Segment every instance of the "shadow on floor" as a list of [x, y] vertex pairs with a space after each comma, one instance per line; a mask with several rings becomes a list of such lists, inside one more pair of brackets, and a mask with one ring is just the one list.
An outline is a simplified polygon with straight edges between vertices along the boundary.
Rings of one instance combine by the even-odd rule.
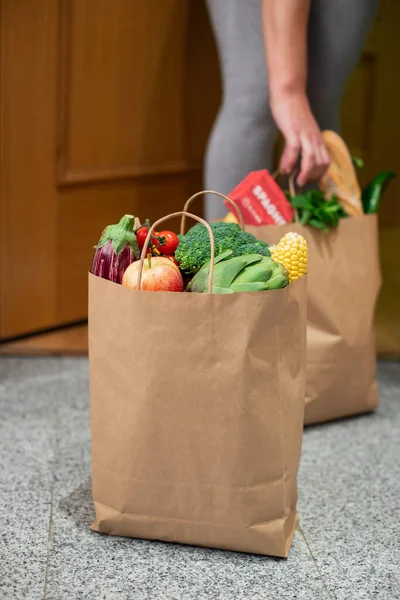
[[92, 523], [95, 517], [92, 494], [92, 482], [90, 476], [89, 478], [65, 498], [60, 501], [59, 506], [60, 510], [69, 517], [73, 519], [80, 529], [84, 529], [87, 530], [88, 524]]

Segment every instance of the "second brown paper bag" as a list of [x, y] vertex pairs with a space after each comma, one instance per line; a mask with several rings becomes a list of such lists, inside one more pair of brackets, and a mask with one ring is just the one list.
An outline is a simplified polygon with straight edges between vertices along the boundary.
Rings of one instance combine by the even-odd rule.
[[306, 424], [322, 422], [375, 410], [378, 404], [374, 326], [374, 315], [377, 297], [381, 282], [376, 214], [341, 219], [338, 227], [326, 234], [314, 228], [299, 225], [246, 227], [248, 231], [272, 245], [277, 243], [287, 231], [296, 231], [306, 238], [309, 248], [308, 287], [307, 373], [305, 419]]

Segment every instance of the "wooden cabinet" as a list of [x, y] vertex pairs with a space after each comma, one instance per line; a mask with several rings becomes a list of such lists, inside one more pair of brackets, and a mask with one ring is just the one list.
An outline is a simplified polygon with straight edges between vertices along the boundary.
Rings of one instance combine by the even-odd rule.
[[154, 218], [181, 208], [189, 193], [200, 188], [203, 150], [218, 104], [218, 66], [204, 4], [180, 0], [1, 0], [1, 50], [0, 110], [1, 118], [0, 213], [0, 338], [4, 339], [85, 318], [87, 313], [87, 271], [91, 260], [92, 248], [105, 225], [116, 221], [125, 213]]

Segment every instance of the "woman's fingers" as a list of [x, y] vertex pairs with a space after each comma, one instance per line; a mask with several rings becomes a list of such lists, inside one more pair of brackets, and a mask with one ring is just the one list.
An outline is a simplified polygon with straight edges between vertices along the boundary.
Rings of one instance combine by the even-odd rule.
[[326, 169], [329, 167], [330, 163], [330, 156], [321, 138], [320, 149], [322, 160], [322, 166]]
[[324, 174], [329, 165], [330, 160], [329, 155], [323, 143], [322, 137], [319, 135], [302, 132], [299, 137], [292, 135], [286, 140], [285, 147], [280, 160], [280, 172], [283, 174], [290, 174], [296, 166], [301, 156], [301, 165], [299, 174], [297, 180], [298, 186], [303, 186], [309, 182], [319, 180]]
[[287, 175], [291, 173], [295, 167], [299, 158], [300, 152], [300, 142], [296, 136], [293, 136], [286, 140], [285, 147], [281, 157], [280, 164], [280, 173]]
[[300, 135], [301, 151], [301, 166], [299, 175], [297, 179], [298, 186], [303, 186], [315, 176], [316, 166], [316, 150], [315, 146], [310, 139], [308, 134], [303, 131]]
[[308, 182], [314, 179], [315, 175], [315, 158], [312, 152], [307, 151], [302, 153], [301, 164], [300, 172], [297, 178], [297, 183], [301, 188]]
[[319, 135], [310, 137], [306, 133], [302, 133], [300, 137], [301, 145], [301, 167], [297, 182], [300, 187], [311, 181], [315, 181], [321, 179], [329, 165], [329, 156], [321, 138]]

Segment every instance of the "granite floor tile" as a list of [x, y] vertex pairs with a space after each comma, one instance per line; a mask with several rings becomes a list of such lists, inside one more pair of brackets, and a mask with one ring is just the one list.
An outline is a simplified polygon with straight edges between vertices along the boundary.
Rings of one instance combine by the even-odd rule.
[[[57, 379], [58, 364], [32, 363], [15, 359], [1, 359], [0, 364], [0, 579], [0, 596], [2, 600], [17, 600], [21, 598], [34, 600], [43, 598], [47, 558], [53, 482], [55, 424], [51, 407], [56, 390], [54, 384]], [[49, 379], [53, 382], [52, 392], [42, 381]]]
[[60, 361], [56, 358], [36, 358], [14, 357], [1, 357], [0, 364], [0, 389], [8, 389], [11, 387], [12, 390], [18, 389], [20, 385], [25, 386], [29, 385], [30, 381], [40, 381], [53, 380], [60, 377]]
[[[63, 434], [63, 420], [75, 426], [74, 440], [78, 439], [81, 431], [86, 441], [85, 448], [90, 455], [90, 446], [88, 442], [88, 420], [84, 426], [72, 422], [68, 412], [75, 416], [73, 409], [77, 394], [81, 403], [86, 403], [86, 413], [88, 413], [87, 374], [87, 361], [78, 362], [48, 358], [44, 359], [8, 358], [3, 357], [0, 361], [0, 590], [0, 600], [17, 600], [22, 597], [31, 600], [42, 599], [45, 590], [53, 498], [57, 473], [57, 465], [61, 442], [69, 443]], [[68, 389], [70, 380], [74, 381], [72, 394], [60, 394], [59, 390]], [[78, 382], [84, 380], [85, 388], [80, 389]], [[66, 406], [62, 405], [59, 401], [66, 401]]]
[[376, 414], [306, 429], [304, 437], [302, 464], [300, 472], [300, 489], [299, 510], [302, 527], [321, 574], [327, 584], [333, 598], [340, 600], [369, 600], [374, 599], [391, 600], [400, 599], [400, 364], [383, 363], [379, 368], [381, 406]]
[[[47, 600], [77, 600], [83, 598], [91, 600], [279, 600], [303, 599], [308, 600], [329, 600], [329, 596], [300, 533], [296, 533], [290, 557], [287, 561], [275, 559], [175, 545], [104, 536], [88, 531], [83, 517], [90, 515], [81, 511], [81, 525], [73, 524], [73, 517], [63, 513], [60, 507], [55, 516], [53, 542], [48, 577]], [[66, 563], [71, 564], [71, 573], [66, 570]], [[84, 489], [80, 492], [85, 495]]]

